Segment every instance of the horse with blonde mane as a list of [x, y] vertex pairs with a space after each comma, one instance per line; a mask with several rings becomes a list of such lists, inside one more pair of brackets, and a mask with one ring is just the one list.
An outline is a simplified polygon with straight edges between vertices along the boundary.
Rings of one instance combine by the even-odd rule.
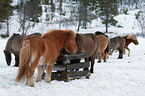
[[41, 80], [42, 74], [44, 69], [44, 65], [47, 64], [46, 72], [46, 76], [45, 80], [47, 83], [51, 82], [51, 78], [52, 70], [55, 62], [56, 62], [58, 55], [59, 57], [60, 51], [63, 47], [64, 48], [70, 53], [74, 53], [78, 51], [75, 39], [76, 33], [71, 30], [52, 30], [46, 33], [41, 36], [35, 35], [30, 35], [25, 37], [22, 41], [20, 47], [20, 63], [17, 76], [16, 77], [16, 81], [18, 82], [22, 81], [26, 81], [26, 85], [33, 87], [34, 85], [33, 77], [35, 70], [35, 69], [38, 65], [38, 73], [36, 78], [36, 82], [42, 81]]
[[128, 56], [130, 56], [130, 49], [128, 47], [130, 43], [134, 43], [136, 45], [140, 44], [139, 43], [136, 36], [132, 34], [131, 35], [121, 36], [125, 39], [125, 43], [124, 50], [123, 49], [125, 55], [125, 49], [129, 50], [128, 51]]

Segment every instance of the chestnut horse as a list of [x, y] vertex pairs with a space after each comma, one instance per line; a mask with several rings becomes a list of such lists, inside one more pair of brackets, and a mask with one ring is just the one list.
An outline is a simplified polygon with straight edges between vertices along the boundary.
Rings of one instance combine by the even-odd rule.
[[108, 47], [110, 47], [109, 42], [110, 44], [110, 39], [109, 38], [105, 33], [98, 31], [96, 31], [95, 34], [95, 36], [96, 34], [99, 39], [100, 46], [99, 50], [100, 48], [100, 55], [98, 63], [100, 63], [103, 58], [104, 58], [104, 62], [108, 61], [107, 60], [107, 56], [109, 52], [110, 48]]
[[122, 36], [125, 40], [124, 53], [125, 55], [125, 50], [126, 48], [129, 52], [128, 51], [128, 56], [130, 56], [130, 49], [128, 47], [129, 44], [133, 42], [135, 45], [138, 45], [139, 43], [136, 37], [136, 36], [131, 34], [131, 35]]
[[74, 53], [77, 51], [77, 47], [75, 39], [76, 34], [71, 30], [52, 30], [46, 33], [41, 36], [35, 35], [27, 36], [22, 40], [20, 48], [20, 63], [17, 76], [16, 77], [16, 81], [18, 82], [22, 80], [25, 81], [26, 79], [26, 85], [33, 87], [34, 85], [33, 77], [35, 70], [35, 69], [38, 65], [38, 73], [36, 78], [36, 82], [42, 81], [41, 80], [42, 74], [44, 69], [44, 65], [47, 64], [46, 72], [46, 76], [45, 80], [47, 83], [51, 82], [51, 76], [53, 67], [55, 62], [56, 62], [57, 58], [59, 55], [61, 49], [64, 48], [70, 53]]
[[108, 61], [107, 60], [107, 58], [109, 51], [109, 41], [110, 43], [109, 38], [105, 37], [107, 36], [101, 35], [97, 35], [97, 36], [99, 40], [99, 46], [100, 56], [98, 62], [99, 64], [101, 62], [104, 57], [104, 62]]
[[88, 52], [90, 57], [89, 58], [90, 63], [91, 61], [91, 65], [90, 72], [93, 73], [93, 69], [96, 56], [98, 52], [99, 46], [99, 40], [95, 34], [90, 34], [92, 33], [88, 34], [79, 34], [77, 33], [76, 37], [76, 41], [78, 48], [78, 53], [84, 52]]

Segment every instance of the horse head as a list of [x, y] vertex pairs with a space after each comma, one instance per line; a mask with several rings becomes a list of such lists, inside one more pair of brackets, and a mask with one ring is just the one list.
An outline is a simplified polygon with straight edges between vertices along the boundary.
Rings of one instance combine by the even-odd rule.
[[134, 35], [129, 35], [127, 38], [131, 40], [132, 40], [132, 42], [136, 45], [140, 44], [139, 43], [137, 40], [137, 37]]
[[5, 50], [3, 50], [3, 51], [5, 55], [6, 61], [8, 66], [10, 66], [11, 60], [11, 53]]
[[76, 34], [71, 30], [70, 29], [68, 33], [67, 31], [67, 40], [66, 38], [64, 46], [66, 50], [70, 53], [74, 53], [73, 54], [77, 52], [78, 49], [77, 46], [75, 38]]

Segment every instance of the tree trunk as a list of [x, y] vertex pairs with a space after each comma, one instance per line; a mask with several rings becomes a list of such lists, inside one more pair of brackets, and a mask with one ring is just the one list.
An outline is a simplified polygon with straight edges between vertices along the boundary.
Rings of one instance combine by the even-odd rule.
[[23, 34], [22, 32], [23, 36], [25, 33], [25, 20], [26, 22], [25, 17], [25, 4], [24, 6], [23, 14], [22, 25], [22, 30]]
[[[108, 33], [108, 18], [109, 14], [108, 9], [108, 4], [106, 4], [106, 25], [105, 23], [106, 27], [106, 33]], [[107, 3], [107, 0], [106, 1]]]
[[62, 0], [60, 0], [60, 5], [59, 6], [60, 14], [59, 12], [60, 17], [59, 24], [59, 28], [61, 28], [61, 22], [62, 10]]
[[81, 10], [82, 12], [81, 7], [81, 1], [79, 1], [80, 5], [79, 6], [79, 22], [78, 26], [77, 31], [79, 31], [81, 24]]
[[7, 31], [6, 36], [9, 37], [9, 19], [7, 17]]

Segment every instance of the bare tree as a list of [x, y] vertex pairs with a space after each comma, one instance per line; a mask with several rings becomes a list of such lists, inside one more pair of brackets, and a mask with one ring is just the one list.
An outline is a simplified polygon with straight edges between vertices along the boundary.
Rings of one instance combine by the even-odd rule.
[[144, 16], [145, 18], [145, 13], [141, 12], [139, 12], [138, 17], [137, 19], [142, 31], [143, 34], [145, 30], [145, 20]]
[[34, 1], [36, 0], [21, 0], [20, 2], [19, 0], [18, 11], [19, 20], [16, 20], [20, 23], [20, 27], [18, 31], [22, 31], [22, 34], [26, 34], [29, 28], [30, 29], [32, 27], [34, 27], [36, 23], [40, 22], [39, 21], [38, 16], [39, 18], [42, 14], [42, 8], [43, 7], [39, 6], [41, 1], [39, 0]]

